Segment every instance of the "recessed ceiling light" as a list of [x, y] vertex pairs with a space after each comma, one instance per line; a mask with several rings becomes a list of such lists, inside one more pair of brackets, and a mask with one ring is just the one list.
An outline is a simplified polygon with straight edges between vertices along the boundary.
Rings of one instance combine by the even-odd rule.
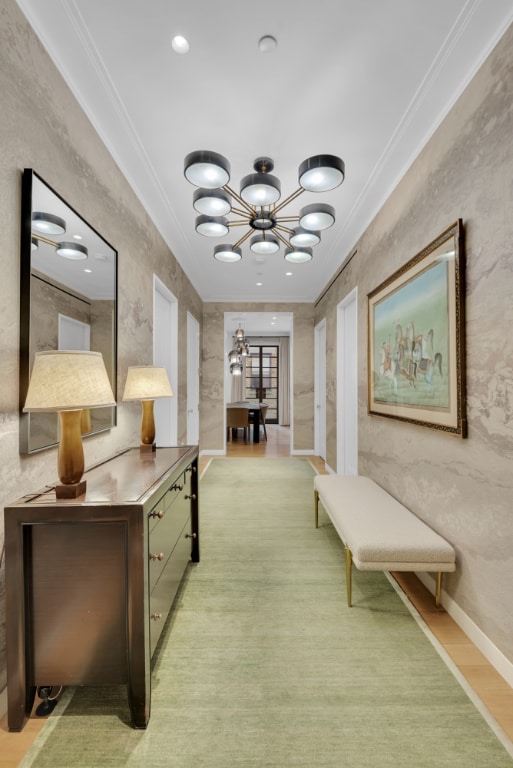
[[258, 43], [258, 47], [261, 53], [269, 53], [274, 51], [277, 47], [277, 42], [276, 38], [270, 35], [265, 35], [259, 39]]
[[86, 273], [92, 273], [92, 270], [90, 269], [84, 269], [83, 271]]
[[293, 273], [291, 272], [286, 272], [286, 274], [285, 272], [286, 276], [292, 276]]
[[256, 285], [258, 286], [262, 286], [262, 282], [257, 282]]
[[82, 240], [82, 236], [78, 234], [74, 234], [76, 235], [73, 235], [73, 239], [80, 240]]
[[178, 35], [172, 38], [172, 47], [175, 52], [179, 54], [186, 54], [189, 50], [189, 44], [186, 38], [180, 35]]

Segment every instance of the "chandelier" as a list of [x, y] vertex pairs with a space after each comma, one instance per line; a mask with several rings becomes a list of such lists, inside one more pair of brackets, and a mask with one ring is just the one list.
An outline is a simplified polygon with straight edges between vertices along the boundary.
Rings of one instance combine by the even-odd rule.
[[[270, 172], [274, 169], [274, 161], [268, 157], [259, 157], [254, 161], [254, 172], [241, 179], [239, 195], [228, 184], [230, 177], [230, 164], [221, 154], [200, 149], [187, 155], [184, 162], [184, 173], [187, 180], [198, 188], [193, 195], [193, 206], [198, 214], [194, 227], [199, 234], [211, 237], [224, 237], [232, 228], [246, 226], [247, 230], [233, 245], [225, 243], [214, 247], [214, 257], [221, 262], [236, 262], [242, 258], [241, 245], [250, 237], [249, 245], [252, 252], [259, 255], [265, 255], [277, 253], [281, 244], [285, 246], [284, 259], [297, 264], [312, 260], [312, 247], [320, 243], [320, 232], [335, 224], [335, 210], [331, 205], [320, 203], [305, 205], [296, 216], [277, 215], [305, 191], [318, 193], [333, 190], [343, 182], [345, 175], [344, 160], [332, 155], [319, 155], [308, 158], [300, 164], [298, 171], [299, 187], [280, 203], [281, 187], [280, 180]], [[227, 219], [228, 214], [235, 216], [231, 221]]]
[[242, 358], [248, 356], [250, 351], [249, 340], [245, 337], [244, 332], [239, 326], [233, 337], [234, 347], [228, 354], [228, 360], [230, 364], [230, 374], [238, 376], [242, 375], [243, 367], [243, 362]]
[[74, 260], [83, 260], [88, 258], [88, 251], [87, 247], [75, 242], [58, 242], [48, 238], [47, 235], [63, 235], [66, 231], [66, 221], [57, 215], [37, 211], [32, 213], [32, 226], [31, 249], [38, 250], [41, 241], [55, 248], [56, 253], [62, 257]]

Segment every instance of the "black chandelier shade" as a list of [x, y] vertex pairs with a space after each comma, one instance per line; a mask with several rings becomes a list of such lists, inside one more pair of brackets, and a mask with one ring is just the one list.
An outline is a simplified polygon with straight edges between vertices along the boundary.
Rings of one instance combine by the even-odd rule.
[[[285, 245], [284, 259], [296, 263], [310, 261], [313, 255], [312, 248], [319, 244], [321, 231], [333, 225], [335, 221], [335, 211], [333, 206], [320, 203], [307, 205], [295, 216], [282, 215], [281, 210], [305, 191], [319, 193], [331, 191], [343, 183], [345, 176], [345, 166], [342, 159], [333, 155], [322, 154], [308, 158], [301, 163], [298, 170], [299, 187], [280, 203], [281, 184], [279, 179], [272, 174], [274, 163], [270, 157], [258, 157], [253, 164], [254, 172], [243, 177], [240, 184], [240, 194], [227, 186], [230, 179], [230, 164], [221, 154], [212, 151], [200, 150], [187, 154], [184, 163], [184, 174], [187, 180], [197, 188], [193, 197], [193, 207], [200, 214], [196, 219], [195, 228], [198, 233], [210, 237], [224, 237], [232, 227], [247, 226], [247, 231], [233, 245], [223, 244], [214, 248], [214, 259], [230, 263], [240, 260], [242, 256], [241, 245], [253, 234], [249, 241], [250, 251], [259, 254], [273, 254], [279, 251], [281, 245]], [[225, 218], [230, 214], [236, 218], [230, 220]]]
[[335, 209], [329, 204], [314, 204], [303, 207], [300, 211], [299, 216], [299, 225], [307, 230], [320, 231], [329, 228], [335, 223]]
[[332, 155], [318, 155], [307, 159], [300, 164], [299, 169], [299, 184], [304, 189], [313, 192], [321, 192], [330, 191], [336, 188], [344, 181], [345, 175], [345, 166], [343, 160]]
[[223, 156], [215, 152], [201, 150], [190, 153], [185, 159], [185, 176], [193, 185], [210, 189], [214, 189], [222, 187], [228, 183], [230, 179], [230, 164]]
[[32, 213], [32, 228], [38, 232], [44, 234], [58, 235], [66, 233], [66, 223], [64, 219], [54, 214], [36, 211]]
[[198, 188], [193, 195], [193, 207], [199, 214], [215, 216], [224, 216], [231, 212], [232, 206], [230, 196], [221, 189], [214, 189]]

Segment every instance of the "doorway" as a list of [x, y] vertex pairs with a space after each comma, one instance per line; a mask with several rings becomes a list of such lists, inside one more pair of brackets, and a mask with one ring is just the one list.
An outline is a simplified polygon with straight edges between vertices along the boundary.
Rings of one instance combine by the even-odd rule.
[[326, 352], [326, 322], [324, 318], [315, 328], [315, 345], [314, 349], [315, 365], [314, 392], [315, 413], [314, 414], [314, 451], [316, 456], [319, 456], [326, 461]]
[[199, 353], [200, 349], [199, 342], [199, 323], [188, 311], [187, 316], [187, 445], [199, 445], [199, 368], [200, 364]]
[[251, 401], [264, 402], [268, 404], [266, 423], [279, 424], [279, 345], [268, 345], [250, 344], [249, 354], [245, 361], [245, 388], [246, 398]]
[[90, 325], [83, 322], [59, 313], [58, 316], [58, 350], [71, 350], [90, 351]]
[[337, 306], [337, 475], [358, 475], [358, 394], [357, 390], [358, 378], [357, 339], [357, 287]]
[[154, 274], [153, 287], [154, 310], [153, 357], [153, 365], [165, 367], [175, 397], [155, 399], [154, 411], [156, 430], [156, 440], [157, 446], [172, 446], [177, 445], [177, 413], [178, 391], [177, 373], [178, 353], [178, 303], [176, 298], [160, 279]]

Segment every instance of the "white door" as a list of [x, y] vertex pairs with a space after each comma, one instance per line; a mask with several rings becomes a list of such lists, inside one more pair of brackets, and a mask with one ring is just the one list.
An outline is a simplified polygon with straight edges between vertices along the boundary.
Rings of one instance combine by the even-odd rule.
[[199, 374], [200, 360], [199, 355], [200, 351], [199, 340], [199, 322], [189, 313], [187, 313], [187, 445], [199, 445]]
[[178, 337], [178, 304], [176, 299], [166, 286], [154, 274], [154, 310], [153, 365], [164, 367], [168, 374], [174, 396], [170, 398], [160, 398], [155, 400], [154, 407], [157, 446], [172, 446], [177, 445], [177, 410], [178, 396], [177, 377]]
[[71, 350], [90, 351], [90, 325], [59, 313], [58, 316], [58, 350]]
[[323, 319], [315, 328], [315, 368], [314, 391], [315, 412], [314, 417], [315, 441], [315, 454], [326, 461], [326, 323]]
[[344, 475], [358, 475], [358, 394], [357, 390], [358, 376], [357, 343], [357, 290], [356, 288], [338, 305], [337, 312], [337, 474]]

